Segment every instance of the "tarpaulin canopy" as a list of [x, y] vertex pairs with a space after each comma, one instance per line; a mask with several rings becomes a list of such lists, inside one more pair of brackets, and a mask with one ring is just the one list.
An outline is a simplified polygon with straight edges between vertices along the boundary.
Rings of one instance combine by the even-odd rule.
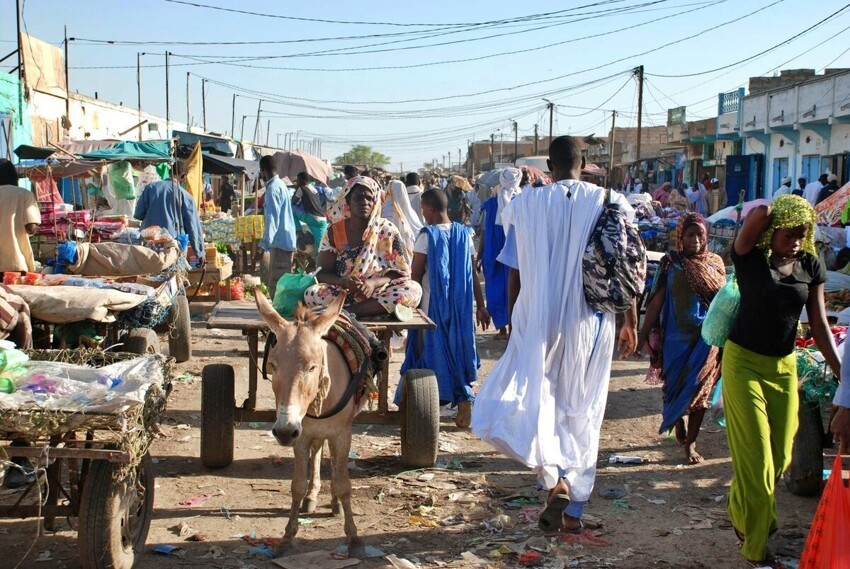
[[247, 176], [250, 180], [254, 180], [259, 174], [259, 164], [257, 161], [245, 160], [207, 154], [203, 154], [203, 172], [214, 175], [243, 174]]
[[147, 141], [141, 142], [125, 141], [121, 141], [110, 147], [81, 155], [83, 158], [99, 160], [139, 160], [166, 161], [170, 159], [169, 141]]
[[102, 166], [102, 162], [80, 160], [76, 161], [69, 160], [56, 162], [51, 159], [50, 163], [43, 161], [30, 161], [17, 165], [17, 170], [19, 174], [32, 180], [38, 180], [43, 179], [49, 176], [55, 179], [74, 178], [83, 178], [90, 177], [94, 171]]
[[274, 157], [277, 167], [277, 172], [280, 177], [288, 177], [291, 179], [295, 179], [299, 173], [305, 172], [306, 174], [322, 183], [326, 183], [333, 174], [331, 167], [321, 159], [311, 154], [297, 150], [289, 152], [279, 152], [275, 153]]
[[41, 147], [29, 145], [19, 145], [14, 151], [19, 158], [23, 160], [43, 160], [48, 158], [56, 151], [54, 148], [46, 147]]
[[232, 148], [230, 141], [222, 138], [207, 135], [197, 134], [175, 130], [172, 135], [178, 139], [178, 145], [187, 147], [190, 153], [196, 142], [200, 142], [202, 151], [206, 153], [211, 153], [223, 156], [232, 157], [234, 154], [235, 144]]

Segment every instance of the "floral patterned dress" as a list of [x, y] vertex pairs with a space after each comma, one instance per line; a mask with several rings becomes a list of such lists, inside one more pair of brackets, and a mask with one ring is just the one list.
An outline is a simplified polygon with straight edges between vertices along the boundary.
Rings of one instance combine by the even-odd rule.
[[[376, 216], [370, 221], [360, 246], [350, 247], [345, 236], [345, 221], [336, 222], [324, 237], [319, 252], [330, 251], [336, 255], [335, 274], [342, 278], [349, 277], [364, 280], [382, 277], [394, 272], [399, 276], [380, 289], [376, 290], [372, 297], [390, 314], [398, 303], [411, 308], [418, 307], [422, 294], [421, 286], [411, 278], [410, 258], [399, 231], [389, 220]], [[320, 283], [311, 287], [305, 292], [304, 301], [308, 307], [321, 308], [329, 305], [345, 291], [341, 286]], [[345, 304], [350, 305], [363, 299], [355, 299], [351, 294]]]

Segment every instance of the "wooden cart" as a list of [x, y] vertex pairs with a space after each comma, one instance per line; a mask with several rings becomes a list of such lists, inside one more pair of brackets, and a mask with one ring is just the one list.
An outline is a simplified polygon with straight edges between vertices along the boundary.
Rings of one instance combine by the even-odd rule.
[[[240, 301], [220, 302], [214, 309], [207, 323], [208, 329], [240, 330], [246, 336], [249, 350], [248, 394], [241, 406], [236, 405], [234, 391], [235, 376], [232, 366], [212, 365], [204, 367], [202, 376], [201, 431], [201, 462], [209, 468], [221, 468], [229, 465], [233, 461], [234, 424], [247, 421], [274, 422], [277, 418], [275, 409], [257, 410], [258, 369], [260, 365], [259, 336], [261, 331], [268, 332], [268, 325], [262, 320], [254, 301]], [[439, 398], [436, 376], [429, 370], [409, 370], [403, 378], [402, 403], [398, 411], [390, 411], [388, 402], [390, 361], [386, 360], [383, 366], [378, 384], [377, 410], [361, 412], [354, 421], [361, 424], [392, 424], [401, 426], [402, 463], [416, 467], [432, 467], [436, 461], [439, 440]], [[366, 327], [376, 334], [388, 349], [393, 332], [405, 330], [419, 330], [434, 329], [435, 325], [422, 311], [417, 309], [412, 320], [400, 323], [389, 316], [360, 320]]]
[[[82, 569], [129, 569], [134, 566], [144, 548], [152, 517], [155, 484], [151, 458], [148, 451], [158, 423], [164, 413], [171, 384], [171, 359], [163, 359], [163, 384], [150, 387], [143, 406], [117, 414], [56, 413], [49, 429], [39, 432], [16, 429], [15, 411], [0, 411], [0, 444], [0, 453], [1, 457], [27, 457], [40, 469], [45, 469], [45, 476], [29, 484], [19, 496], [6, 496], [0, 503], [0, 518], [43, 517], [45, 529], [53, 531], [56, 517], [77, 518], [78, 546]], [[136, 358], [137, 354], [103, 352], [87, 350], [37, 350], [29, 353], [32, 360], [59, 361], [102, 367], [119, 361]], [[28, 446], [16, 446], [15, 441], [27, 440]], [[46, 496], [41, 500], [42, 486], [46, 486]]]

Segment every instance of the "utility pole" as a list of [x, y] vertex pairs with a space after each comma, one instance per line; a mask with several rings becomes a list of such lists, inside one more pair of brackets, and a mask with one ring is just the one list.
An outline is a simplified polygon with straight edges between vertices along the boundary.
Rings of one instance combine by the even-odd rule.
[[458, 171], [459, 173], [462, 169], [461, 164], [461, 150], [462, 149], [458, 148]]
[[276, 133], [276, 148], [279, 149], [280, 149], [280, 133]]
[[266, 143], [267, 148], [269, 146], [270, 126], [271, 119], [268, 119], [267, 124]]
[[171, 138], [170, 129], [170, 110], [169, 87], [169, 58], [170, 54], [167, 50], [165, 53], [165, 87], [166, 109], [166, 135], [169, 139]]
[[247, 117], [247, 115], [243, 115], [242, 118], [240, 136], [240, 140], [244, 142], [244, 128], [245, 120]]
[[513, 121], [512, 120], [515, 137], [514, 146], [514, 163], [518, 158], [518, 125], [517, 121]]
[[260, 99], [258, 105], [257, 118], [256, 116], [255, 129], [253, 139], [254, 144], [257, 144], [257, 140], [259, 133], [259, 128], [261, 111], [262, 99]]
[[187, 132], [190, 132], [191, 128], [191, 124], [190, 107], [190, 83], [191, 73], [187, 71], [186, 78], [186, 109], [187, 113], [186, 128]]
[[141, 101], [141, 56], [145, 54], [141, 52], [137, 52], [137, 96], [138, 118], [138, 122], [140, 125], [138, 129], [138, 135], [139, 141], [142, 141], [143, 133], [141, 123], [142, 122], [141, 115], [142, 114]]
[[231, 133], [231, 138], [235, 138], [235, 118], [236, 102], [237, 94], [234, 93], [232, 99], [232, 110]]
[[642, 119], [643, 99], [644, 71], [644, 66], [640, 65], [639, 67], [635, 68], [634, 72], [638, 77], [638, 103], [637, 126], [636, 159], [639, 163], [641, 158]]
[[504, 132], [500, 129], [499, 128], [500, 140], [500, 149], [499, 156], [500, 162], [503, 162], [504, 158], [502, 157], [504, 156], [503, 149], [503, 138]]
[[494, 152], [495, 136], [492, 132], [490, 136], [491, 142], [490, 147], [489, 147], [490, 169], [493, 170], [495, 166], [494, 165]]
[[538, 128], [538, 124], [535, 123], [534, 128], [534, 154], [535, 156], [539, 154], [539, 147]]
[[19, 124], [23, 126], [23, 112], [24, 84], [26, 79], [24, 66], [22, 32], [22, 19], [21, 0], [16, 0], [16, 13], [17, 35], [17, 54], [18, 66], [17, 66], [19, 85], [18, 92], [18, 116]]
[[201, 83], [202, 88], [201, 92], [202, 94], [202, 119], [203, 129], [206, 134], [207, 129], [206, 112], [206, 92], [205, 85], [206, 81], [203, 77]]
[[549, 146], [550, 148], [552, 143], [553, 137], [553, 124], [554, 104], [546, 99], [542, 99], [547, 102], [547, 107], [549, 111], [549, 136], [548, 134], [549, 142]]
[[65, 118], [63, 128], [66, 138], [70, 140], [70, 96], [69, 73], [69, 43], [67, 29], [67, 25], [64, 28], [65, 35], [64, 48], [64, 69], [66, 93], [65, 102]]
[[616, 110], [612, 110], [612, 122], [611, 133], [609, 139], [609, 162], [608, 175], [606, 176], [607, 186], [610, 187], [611, 185], [611, 178], [613, 170], [614, 164], [615, 133], [615, 122], [617, 113]]

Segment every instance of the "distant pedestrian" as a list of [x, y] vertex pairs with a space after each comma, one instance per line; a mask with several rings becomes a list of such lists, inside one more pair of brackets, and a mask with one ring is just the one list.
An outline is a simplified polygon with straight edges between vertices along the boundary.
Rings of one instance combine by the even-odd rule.
[[791, 189], [792, 177], [784, 177], [781, 181], [779, 186], [773, 193], [773, 199], [781, 195], [787, 195], [791, 193]]
[[810, 183], [805, 187], [803, 196], [812, 206], [816, 205], [819, 194], [821, 190], [828, 182], [828, 174], [822, 173], [818, 179]]
[[222, 212], [226, 213], [230, 212], [232, 206], [232, 202], [235, 196], [235, 191], [230, 179], [230, 176], [226, 176], [223, 181], [220, 188], [218, 204]]
[[807, 179], [803, 177], [797, 179], [797, 187], [792, 190], [791, 194], [796, 196], [803, 197], [804, 191], [807, 184]]
[[265, 265], [266, 284], [273, 300], [275, 295], [277, 283], [281, 276], [291, 272], [294, 253], [297, 249], [296, 232], [296, 222], [292, 207], [292, 193], [278, 176], [274, 157], [266, 155], [260, 159], [260, 170], [262, 178], [266, 183], [264, 214], [265, 227], [263, 236], [258, 245], [256, 259]]
[[18, 186], [19, 177], [13, 163], [5, 159], [0, 159], [0, 202], [3, 206], [0, 210], [0, 266], [0, 272], [35, 271], [33, 253], [29, 238], [36, 233], [41, 222], [40, 210], [36, 197], [32, 192]]
[[419, 174], [415, 172], [411, 172], [407, 174], [405, 181], [408, 198], [412, 208], [419, 218], [420, 222], [420, 225], [424, 225], [425, 223], [421, 207], [421, 198], [423, 191], [420, 182]]
[[720, 186], [720, 181], [716, 178], [711, 178], [709, 187], [706, 199], [707, 203], [707, 214], [710, 216], [726, 207], [728, 198], [726, 193]]
[[832, 195], [838, 191], [839, 187], [837, 183], [838, 177], [834, 174], [830, 174], [827, 178], [827, 183], [820, 191], [817, 198], [816, 203], [817, 204], [822, 202]]
[[690, 188], [686, 191], [690, 206], [690, 210], [703, 216], [707, 216], [708, 207], [707, 200], [707, 190], [702, 183], [698, 183], [695, 188]]
[[509, 322], [508, 307], [508, 279], [511, 268], [497, 260], [505, 242], [505, 234], [503, 226], [498, 220], [500, 199], [500, 195], [493, 195], [482, 204], [481, 209], [483, 217], [477, 260], [479, 268], [483, 271], [485, 282], [485, 292], [488, 310], [493, 320], [494, 326], [498, 330], [497, 339], [507, 339]]
[[672, 209], [674, 209], [680, 212], [687, 212], [690, 208], [690, 202], [687, 196], [687, 190], [684, 184], [680, 183], [676, 188], [671, 191], [669, 196], [667, 205]]

